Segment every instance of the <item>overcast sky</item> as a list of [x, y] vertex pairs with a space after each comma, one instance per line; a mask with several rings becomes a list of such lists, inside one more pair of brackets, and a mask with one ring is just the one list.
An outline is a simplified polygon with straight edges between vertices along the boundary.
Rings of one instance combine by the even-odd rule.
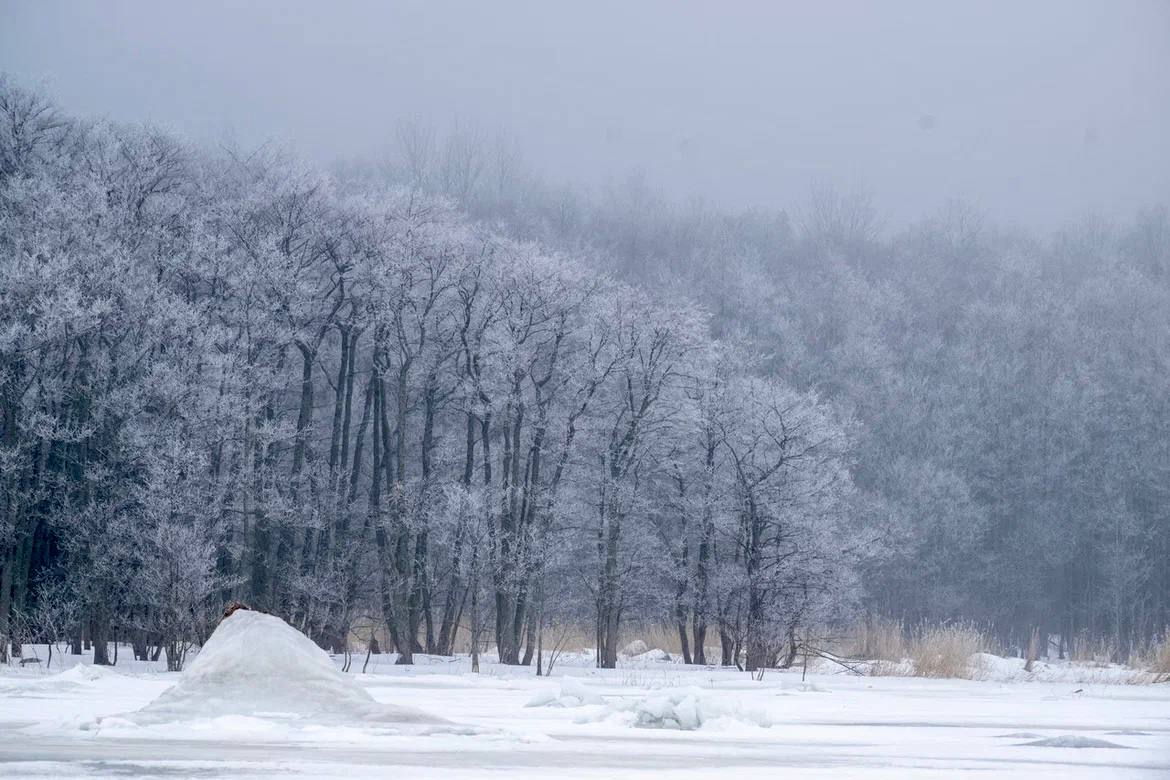
[[70, 112], [157, 123], [198, 141], [216, 141], [229, 132], [246, 144], [279, 139], [315, 160], [378, 154], [386, 148], [399, 118], [422, 118], [440, 125], [457, 119], [515, 135], [532, 165], [549, 180], [600, 184], [639, 172], [676, 199], [698, 195], [727, 206], [799, 206], [813, 180], [869, 189], [882, 212], [897, 222], [933, 211], [948, 197], [963, 197], [1000, 219], [1049, 227], [1088, 212], [1123, 216], [1154, 202], [1170, 203], [1170, 0], [1069, 0], [997, 2], [716, 2], [648, 1], [290, 2], [75, 2], [0, 0], [0, 67], [23, 84], [44, 87]]

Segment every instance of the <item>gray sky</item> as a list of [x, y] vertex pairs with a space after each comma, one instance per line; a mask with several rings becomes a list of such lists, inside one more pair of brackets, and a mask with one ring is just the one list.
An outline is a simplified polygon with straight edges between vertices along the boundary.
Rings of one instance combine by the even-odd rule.
[[963, 197], [999, 219], [1048, 227], [1088, 212], [1126, 216], [1143, 205], [1170, 200], [1170, 0], [1069, 0], [998, 2], [695, 2], [671, 1], [478, 2], [58, 2], [51, 0], [0, 0], [0, 67], [26, 85], [43, 86], [71, 112], [158, 123], [197, 141], [217, 140], [229, 131], [247, 145], [274, 138], [317, 160], [380, 153], [400, 118], [469, 122], [516, 136], [532, 166], [550, 180], [598, 184], [638, 171], [674, 198], [698, 195], [727, 206], [797, 207], [814, 180], [869, 189], [881, 211], [895, 221], [924, 215], [949, 197]]

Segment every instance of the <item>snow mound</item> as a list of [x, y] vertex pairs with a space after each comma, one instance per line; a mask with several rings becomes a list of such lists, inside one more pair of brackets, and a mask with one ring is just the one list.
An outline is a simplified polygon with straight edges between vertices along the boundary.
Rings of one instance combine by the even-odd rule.
[[638, 661], [670, 662], [673, 660], [669, 653], [659, 648], [654, 648], [632, 657], [631, 660]]
[[0, 681], [0, 691], [39, 690], [68, 690], [91, 685], [97, 682], [113, 678], [120, 678], [124, 676], [107, 667], [78, 664], [62, 672], [44, 675], [13, 677]]
[[125, 720], [140, 725], [237, 716], [306, 720], [358, 721], [379, 723], [444, 724], [448, 722], [418, 710], [379, 703], [368, 692], [337, 670], [327, 654], [301, 633], [277, 617], [250, 610], [238, 610], [223, 620], [177, 683], [140, 711], [124, 716]]
[[51, 678], [56, 681], [82, 684], [96, 682], [105, 679], [123, 677], [119, 673], [108, 667], [85, 664], [79, 664]]
[[553, 707], [572, 708], [605, 703], [604, 699], [579, 681], [572, 678], [565, 678], [560, 687], [559, 693], [551, 689], [539, 691], [526, 703], [525, 707]]
[[650, 649], [646, 643], [640, 638], [629, 643], [620, 651], [621, 655], [629, 657], [638, 656], [646, 653]]
[[615, 702], [609, 705], [599, 718], [605, 720], [616, 720], [637, 728], [680, 730], [686, 731], [713, 726], [723, 725], [740, 727], [745, 724], [767, 728], [771, 725], [771, 719], [764, 713], [720, 706], [696, 688], [682, 688], [656, 695]]
[[1024, 746], [1051, 747], [1064, 748], [1127, 748], [1127, 746], [1100, 739], [1075, 735], [1063, 735], [1021, 744]]

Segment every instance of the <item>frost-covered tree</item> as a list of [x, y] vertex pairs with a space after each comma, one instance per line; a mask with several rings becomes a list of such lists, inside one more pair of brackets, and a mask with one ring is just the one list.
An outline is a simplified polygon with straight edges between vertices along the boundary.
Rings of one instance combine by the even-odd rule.
[[515, 146], [477, 133], [402, 127], [400, 160], [326, 175], [276, 151], [203, 150], [153, 130], [72, 119], [41, 97], [1, 82], [0, 99], [0, 653], [8, 654], [17, 616], [28, 634], [90, 647], [103, 663], [127, 640], [139, 655], [180, 658], [224, 602], [235, 598], [281, 615], [325, 647], [340, 651], [373, 635], [407, 664], [415, 654], [494, 646], [505, 664], [531, 664], [569, 628], [594, 628], [600, 665], [613, 666], [625, 635], [647, 624], [669, 625], [689, 662], [719, 661], [753, 668], [787, 661], [807, 634], [862, 613], [905, 621], [974, 618], [1016, 644], [1033, 632], [1108, 640], [1120, 659], [1170, 623], [1166, 367], [1170, 366], [1170, 231], [1165, 210], [1149, 210], [1128, 226], [1087, 219], [1046, 240], [992, 227], [973, 208], [956, 203], [898, 232], [885, 232], [869, 201], [819, 188], [799, 219], [768, 212], [725, 213], [703, 203], [673, 204], [638, 177], [596, 195], [544, 186], [526, 170]]

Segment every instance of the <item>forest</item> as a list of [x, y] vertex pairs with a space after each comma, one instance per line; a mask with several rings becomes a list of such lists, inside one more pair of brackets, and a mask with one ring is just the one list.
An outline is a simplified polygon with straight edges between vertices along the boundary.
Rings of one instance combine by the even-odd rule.
[[1100, 645], [1121, 662], [1170, 627], [1170, 215], [1157, 203], [1121, 222], [1077, 214], [1050, 235], [989, 221], [977, 206], [952, 200], [912, 224], [887, 224], [866, 194], [819, 185], [791, 212], [724, 209], [708, 201], [673, 202], [638, 175], [597, 190], [547, 184], [516, 143], [479, 129], [406, 123], [386, 129], [386, 157], [315, 167], [276, 147], [200, 146], [154, 128], [74, 117], [41, 93], [0, 80], [0, 659], [35, 641], [92, 645], [95, 664], [110, 663], [120, 641], [177, 669], [233, 600], [278, 615], [333, 652], [378, 634], [404, 665], [415, 656], [496, 649], [503, 664], [537, 665], [570, 632], [585, 632], [601, 667], [614, 667], [622, 645], [650, 625], [672, 633], [686, 662], [758, 669], [791, 663], [799, 647], [867, 622], [978, 625], [1009, 647], [1046, 635], [1062, 655], [1078, 643]]

